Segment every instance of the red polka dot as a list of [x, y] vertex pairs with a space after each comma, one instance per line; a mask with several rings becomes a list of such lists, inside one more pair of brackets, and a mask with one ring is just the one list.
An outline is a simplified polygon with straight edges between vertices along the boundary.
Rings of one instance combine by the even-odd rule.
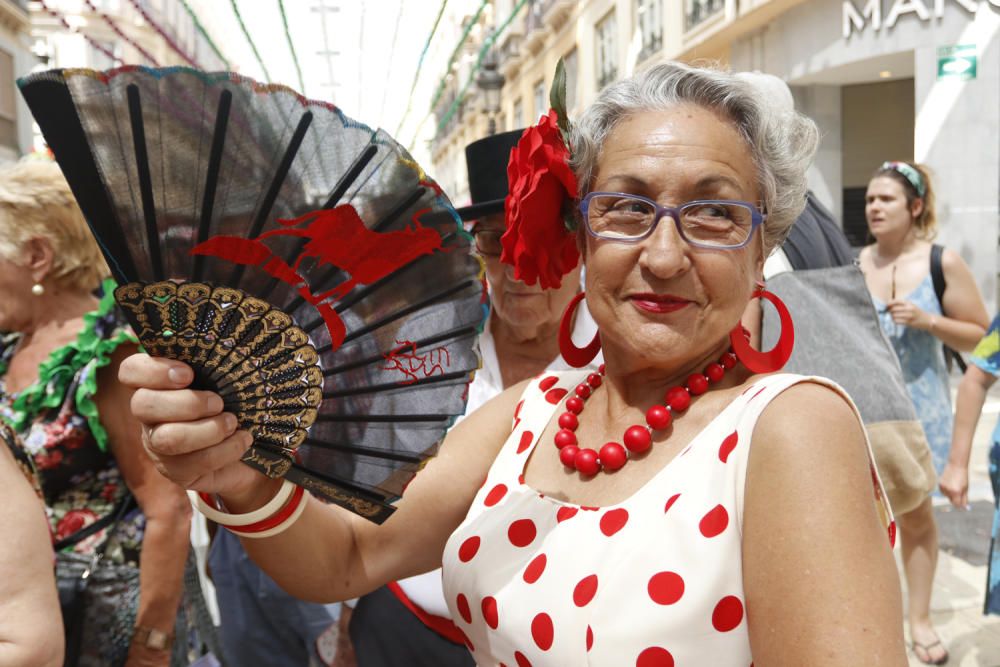
[[556, 388], [550, 390], [545, 394], [545, 398], [549, 403], [554, 404], [558, 404], [567, 393], [567, 390], [564, 388]]
[[659, 647], [650, 647], [641, 652], [636, 661], [636, 667], [674, 667], [674, 660], [670, 652], [663, 648]]
[[542, 379], [539, 383], [539, 387], [543, 392], [547, 391], [553, 387], [557, 383], [558, 379], [556, 376], [549, 376]]
[[586, 636], [586, 648], [589, 653], [593, 645], [594, 636], [592, 629], [588, 624]]
[[517, 448], [517, 453], [521, 453], [525, 451], [530, 446], [534, 439], [534, 436], [532, 432], [527, 430], [522, 433], [519, 444]]
[[482, 600], [481, 609], [484, 619], [487, 625], [494, 630], [498, 628], [499, 618], [497, 600], [490, 595]]
[[469, 562], [476, 554], [480, 548], [481, 540], [479, 536], [472, 536], [464, 541], [459, 548], [458, 553], [459, 557], [462, 562]]
[[651, 577], [647, 587], [650, 598], [656, 603], [662, 605], [668, 605], [676, 603], [682, 596], [685, 588], [684, 581], [678, 574], [669, 571], [665, 571], [656, 574]]
[[739, 626], [743, 618], [743, 606], [739, 598], [732, 596], [728, 596], [721, 599], [717, 604], [712, 615], [712, 623], [715, 629], [720, 632], [728, 632]]
[[765, 392], [766, 387], [763, 387], [754, 394], [749, 400], [752, 400], [762, 393], [764, 390]]
[[626, 523], [628, 519], [628, 512], [622, 508], [607, 511], [600, 519], [600, 529], [606, 536], [610, 537], [619, 531]]
[[894, 548], [896, 540], [896, 522], [892, 521], [889, 525], [888, 531], [890, 546]]
[[514, 415], [515, 420], [519, 418], [519, 414], [523, 406], [524, 402], [524, 400], [522, 400], [517, 403], [515, 410]]
[[484, 500], [485, 506], [490, 507], [497, 504], [505, 495], [508, 489], [505, 484], [498, 484], [493, 487]]
[[597, 592], [598, 582], [598, 578], [595, 573], [584, 578], [578, 582], [574, 589], [573, 596], [574, 603], [579, 607], [584, 607], [591, 601]]
[[664, 513], [666, 513], [677, 500], [681, 494], [679, 493], [669, 498], [665, 505], [664, 509]]
[[547, 560], [546, 555], [543, 553], [535, 557], [527, 566], [523, 574], [523, 578], [526, 583], [533, 584], [540, 578], [546, 566]]
[[579, 508], [585, 511], [597, 511], [601, 509], [600, 507], [594, 506], [582, 506]]
[[728, 525], [729, 518], [726, 510], [722, 505], [718, 505], [708, 512], [701, 520], [699, 524], [699, 529], [704, 536], [709, 538], [714, 537], [722, 533]]
[[736, 446], [738, 442], [738, 433], [735, 431], [725, 438], [722, 443], [719, 450], [719, 458], [723, 463], [727, 462], [728, 457]]
[[530, 519], [522, 519], [513, 522], [508, 529], [508, 536], [509, 540], [514, 546], [521, 547], [526, 547], [535, 539], [537, 532], [535, 525]]
[[518, 483], [524, 486], [525, 480], [523, 472], [522, 474], [519, 474], [518, 479]]
[[472, 618], [471, 615], [471, 611], [468, 600], [464, 594], [458, 594], [456, 601], [457, 608], [463, 620], [467, 623], [471, 623]]
[[566, 507], [564, 506], [559, 509], [556, 514], [557, 522], [561, 522], [571, 518], [576, 515], [579, 510], [573, 507]]
[[514, 657], [518, 667], [532, 667], [531, 663], [526, 656], [517, 651], [515, 651]]
[[546, 651], [550, 649], [552, 645], [554, 636], [554, 630], [552, 621], [549, 615], [543, 612], [536, 615], [532, 621], [531, 626], [531, 631], [532, 637], [536, 644], [541, 650]]

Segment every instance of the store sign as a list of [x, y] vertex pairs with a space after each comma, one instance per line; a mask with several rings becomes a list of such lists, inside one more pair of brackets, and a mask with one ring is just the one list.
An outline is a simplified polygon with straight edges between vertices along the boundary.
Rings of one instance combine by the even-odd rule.
[[[901, 17], [912, 14], [920, 21], [928, 22], [933, 18], [941, 19], [944, 15], [945, 6], [949, 4], [960, 7], [971, 15], [975, 14], [980, 6], [987, 5], [1000, 9], [1000, 0], [842, 0], [842, 21], [843, 35], [846, 40], [854, 31], [861, 32], [869, 24], [876, 33], [883, 28], [892, 28]], [[883, 15], [883, 8], [889, 10]]]
[[937, 52], [938, 58], [937, 79], [949, 79], [968, 80], [976, 78], [977, 66], [976, 45], [959, 45], [948, 47], [940, 47]]

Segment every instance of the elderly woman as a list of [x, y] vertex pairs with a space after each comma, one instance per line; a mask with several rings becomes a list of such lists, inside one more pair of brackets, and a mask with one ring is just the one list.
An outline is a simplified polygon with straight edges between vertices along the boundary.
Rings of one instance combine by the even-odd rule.
[[63, 664], [63, 633], [58, 624], [51, 622], [60, 613], [51, 563], [52, 553], [49, 533], [43, 505], [37, 491], [34, 470], [10, 427], [0, 421], [0, 488], [4, 489], [3, 502], [0, 506], [0, 519], [5, 527], [6, 537], [0, 544], [0, 664], [9, 667], [58, 667]]
[[[598, 326], [606, 365], [600, 373], [554, 373], [512, 386], [452, 429], [435, 459], [415, 478], [392, 518], [379, 527], [331, 506], [309, 500], [297, 522], [266, 539], [244, 540], [250, 555], [291, 592], [316, 599], [341, 600], [442, 565], [446, 598], [478, 665], [774, 665], [905, 665], [900, 595], [885, 524], [879, 521], [879, 488], [856, 409], [838, 389], [821, 379], [757, 374], [745, 366], [766, 367], [745, 343], [739, 320], [753, 293], [765, 258], [803, 207], [806, 166], [816, 146], [816, 127], [798, 115], [772, 116], [747, 86], [728, 74], [665, 63], [605, 89], [573, 130], [574, 169], [582, 197], [578, 241], [584, 258], [587, 305]], [[228, 512], [244, 513], [261, 507], [274, 496], [278, 487], [238, 462], [251, 437], [235, 429], [217, 397], [185, 389], [193, 374], [179, 362], [138, 356], [122, 365], [122, 381], [137, 387], [132, 409], [146, 425], [147, 446], [166, 474], [186, 487], [219, 494]], [[743, 364], [729, 353], [731, 340]]]
[[[157, 473], [141, 446], [139, 425], [125, 407], [133, 392], [117, 380], [118, 365], [137, 348], [109, 294], [99, 301], [94, 294], [108, 270], [57, 164], [45, 161], [24, 161], [0, 173], [0, 331], [9, 332], [0, 338], [0, 416], [14, 427], [38, 471], [55, 541], [67, 545], [56, 555], [59, 577], [77, 577], [99, 547], [104, 549], [104, 561], [94, 572], [89, 591], [95, 591], [84, 613], [81, 654], [66, 656], [82, 665], [171, 665], [171, 640], [184, 623], [177, 624], [188, 543], [191, 510], [182, 490]], [[107, 526], [91, 536], [79, 531], [112, 515], [131, 494], [139, 504], [109, 531]], [[178, 642], [178, 661], [188, 649]]]

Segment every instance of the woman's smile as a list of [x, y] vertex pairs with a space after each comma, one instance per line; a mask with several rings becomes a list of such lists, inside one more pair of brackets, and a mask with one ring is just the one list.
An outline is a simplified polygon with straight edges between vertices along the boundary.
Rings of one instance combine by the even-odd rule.
[[653, 293], [639, 293], [628, 296], [629, 301], [638, 309], [646, 312], [659, 314], [666, 313], [671, 313], [682, 309], [693, 303], [691, 300], [676, 296], [667, 294], [662, 295]]

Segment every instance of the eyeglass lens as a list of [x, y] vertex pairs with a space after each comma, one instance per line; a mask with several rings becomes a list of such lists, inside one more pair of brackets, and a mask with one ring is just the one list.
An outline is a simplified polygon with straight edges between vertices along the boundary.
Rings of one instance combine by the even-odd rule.
[[[681, 234], [687, 241], [705, 245], [724, 247], [737, 246], [746, 241], [752, 230], [753, 215], [750, 206], [714, 201], [703, 201], [682, 206], [678, 212]], [[648, 232], [656, 217], [656, 207], [651, 203], [642, 199], [617, 195], [598, 195], [590, 199], [588, 206], [588, 224], [593, 233], [600, 237], [612, 240], [632, 239], [639, 238]]]

